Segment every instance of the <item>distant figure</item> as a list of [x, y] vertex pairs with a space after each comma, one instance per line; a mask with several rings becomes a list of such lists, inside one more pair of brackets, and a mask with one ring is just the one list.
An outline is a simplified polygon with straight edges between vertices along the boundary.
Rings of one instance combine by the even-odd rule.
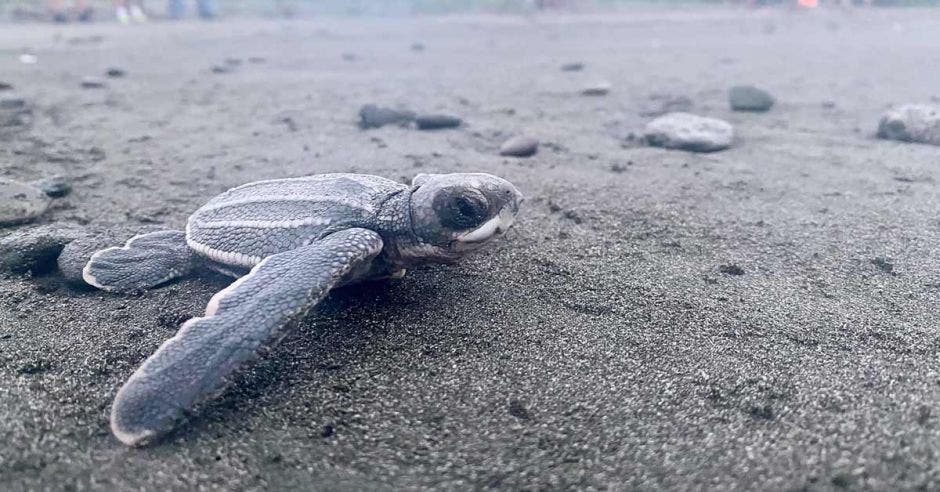
[[[214, 0], [196, 0], [197, 9], [199, 16], [203, 19], [211, 19], [215, 17], [216, 13], [215, 4]], [[184, 17], [185, 13], [185, 5], [184, 0], [169, 0], [168, 7], [168, 13], [170, 18], [175, 19], [180, 19]]]
[[147, 17], [143, 10], [141, 0], [114, 0], [115, 10], [115, 14], [118, 21], [123, 24], [127, 24], [132, 20], [136, 22], [143, 22], [147, 21]]
[[[53, 22], [62, 23], [68, 22], [70, 17], [67, 0], [50, 0], [49, 4], [49, 8], [52, 13]], [[88, 0], [74, 0], [71, 4], [77, 19], [81, 22], [87, 22], [91, 21], [93, 12], [87, 1]]]

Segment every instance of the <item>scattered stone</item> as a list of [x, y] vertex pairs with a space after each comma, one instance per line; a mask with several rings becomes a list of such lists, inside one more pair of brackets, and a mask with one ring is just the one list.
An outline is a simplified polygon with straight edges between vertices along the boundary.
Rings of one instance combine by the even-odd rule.
[[415, 113], [405, 110], [399, 110], [377, 106], [372, 104], [366, 104], [360, 110], [359, 115], [360, 119], [359, 126], [364, 129], [373, 128], [378, 128], [386, 125], [393, 124], [403, 125], [415, 119]]
[[601, 96], [606, 95], [611, 91], [612, 86], [609, 82], [601, 81], [585, 87], [581, 92], [582, 95], [589, 96]]
[[908, 142], [940, 145], [940, 106], [935, 106], [923, 104], [907, 104], [891, 110], [884, 114], [880, 121], [877, 136], [880, 138]]
[[726, 265], [722, 265], [719, 267], [719, 271], [724, 274], [734, 276], [740, 276], [745, 274], [745, 270], [741, 267], [735, 264], [728, 264]]
[[711, 152], [725, 149], [731, 146], [734, 134], [733, 128], [729, 123], [718, 119], [703, 117], [687, 113], [678, 112], [668, 114], [660, 117], [647, 124], [644, 134], [645, 139], [649, 145], [659, 147], [697, 152]]
[[735, 86], [730, 89], [729, 94], [729, 100], [731, 108], [736, 111], [741, 111], [762, 112], [767, 111], [775, 104], [775, 99], [767, 91], [751, 86]]
[[358, 56], [356, 54], [347, 52], [342, 54], [342, 59], [346, 61], [354, 61], [358, 60]]
[[81, 87], [89, 89], [98, 89], [103, 88], [107, 85], [104, 80], [96, 77], [92, 77], [88, 76], [83, 78], [81, 82]]
[[232, 71], [230, 66], [220, 65], [213, 65], [210, 69], [212, 73], [218, 74], [222, 74], [229, 73]]
[[523, 402], [517, 399], [513, 399], [509, 401], [508, 408], [508, 413], [514, 417], [522, 420], [526, 420], [530, 419], [530, 414]]
[[14, 90], [13, 89], [13, 85], [9, 83], [1, 81], [0, 82], [0, 91]]
[[640, 116], [651, 117], [655, 117], [674, 112], [688, 112], [692, 110], [693, 106], [693, 101], [688, 97], [683, 95], [663, 94], [654, 94], [649, 97], [650, 101], [646, 108], [640, 112]]
[[266, 58], [259, 56], [252, 56], [247, 59], [249, 63], [258, 64], [264, 63], [266, 62]]
[[111, 67], [106, 70], [106, 75], [111, 78], [120, 78], [125, 76], [126, 72], [122, 68], [116, 67]]
[[68, 195], [72, 189], [72, 185], [65, 176], [54, 176], [52, 177], [30, 182], [29, 184], [41, 190], [48, 196], [52, 198], [59, 198]]
[[50, 200], [40, 189], [26, 184], [10, 180], [0, 179], [0, 226], [29, 222], [41, 215], [47, 210]]
[[894, 270], [894, 265], [890, 259], [882, 257], [877, 257], [870, 260], [870, 263], [877, 267], [883, 272], [890, 275], [895, 275]]
[[830, 100], [826, 100], [821, 103], [822, 107], [826, 109], [832, 109], [836, 107], [836, 105], [835, 101]]
[[224, 64], [231, 66], [236, 67], [234, 66], [239, 66], [242, 64], [242, 60], [239, 58], [233, 57], [229, 57], [224, 60]]
[[528, 157], [533, 155], [538, 151], [539, 141], [535, 138], [530, 136], [520, 135], [509, 139], [502, 144], [499, 150], [500, 155], [504, 156], [523, 157]]
[[11, 95], [13, 94], [0, 97], [0, 110], [12, 110], [21, 109], [26, 107], [26, 101], [24, 98], [17, 95]]
[[19, 274], [28, 272], [35, 274], [45, 273], [53, 270], [56, 266], [56, 260], [66, 244], [78, 238], [83, 236], [83, 230], [80, 226], [69, 224], [52, 224], [17, 230], [0, 240], [0, 270]]
[[430, 130], [452, 128], [459, 127], [462, 123], [462, 119], [448, 115], [432, 114], [417, 116], [415, 120], [419, 130]]
[[411, 51], [420, 52], [425, 50], [425, 45], [421, 42], [415, 42], [410, 46]]
[[561, 70], [568, 72], [580, 71], [584, 69], [584, 64], [580, 62], [573, 62], [571, 63], [566, 63], [561, 66]]

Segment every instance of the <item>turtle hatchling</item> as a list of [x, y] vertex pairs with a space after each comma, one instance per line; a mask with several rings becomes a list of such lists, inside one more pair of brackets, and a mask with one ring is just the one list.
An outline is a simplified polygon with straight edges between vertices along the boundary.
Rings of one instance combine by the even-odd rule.
[[511, 183], [492, 174], [419, 174], [409, 186], [375, 176], [352, 174], [329, 174], [254, 182], [231, 189], [209, 201], [189, 217], [185, 231], [156, 231], [131, 238], [125, 245], [94, 252], [81, 273], [84, 281], [108, 292], [131, 292], [154, 287], [197, 270], [201, 265], [238, 279], [210, 299], [203, 316], [190, 319], [136, 370], [117, 393], [110, 413], [113, 434], [125, 444], [139, 447], [170, 432], [195, 405], [217, 395], [238, 368], [256, 357], [260, 349], [277, 341], [290, 321], [302, 316], [334, 288], [358, 282], [403, 277], [406, 269], [423, 263], [452, 263], [504, 233], [512, 225], [524, 197]]

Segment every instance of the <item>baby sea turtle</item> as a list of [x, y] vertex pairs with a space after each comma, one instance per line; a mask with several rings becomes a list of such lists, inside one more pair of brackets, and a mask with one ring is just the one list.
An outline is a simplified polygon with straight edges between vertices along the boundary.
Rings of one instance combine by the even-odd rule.
[[217, 394], [238, 367], [255, 358], [260, 349], [277, 340], [290, 320], [301, 317], [333, 288], [357, 282], [404, 276], [406, 268], [430, 262], [452, 263], [508, 230], [524, 197], [509, 181], [487, 174], [419, 174], [409, 186], [375, 176], [352, 174], [326, 174], [306, 177], [260, 181], [233, 188], [208, 202], [188, 219], [185, 231], [160, 231], [134, 237], [123, 246], [96, 251], [83, 269], [83, 279], [90, 285], [110, 292], [130, 292], [153, 287], [189, 273], [201, 264], [238, 279], [210, 299], [204, 315], [189, 320], [133, 373], [116, 395], [111, 411], [111, 427], [115, 436], [126, 445], [142, 445], [171, 431], [185, 412], [198, 403]]

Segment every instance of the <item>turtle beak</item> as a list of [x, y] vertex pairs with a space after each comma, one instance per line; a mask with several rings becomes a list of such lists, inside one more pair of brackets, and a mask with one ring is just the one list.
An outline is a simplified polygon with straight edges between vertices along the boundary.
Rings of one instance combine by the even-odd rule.
[[510, 184], [506, 194], [507, 199], [497, 214], [487, 221], [475, 229], [456, 236], [456, 240], [461, 243], [472, 244], [485, 242], [506, 232], [513, 225], [521, 205], [524, 200], [524, 196], [513, 186]]

